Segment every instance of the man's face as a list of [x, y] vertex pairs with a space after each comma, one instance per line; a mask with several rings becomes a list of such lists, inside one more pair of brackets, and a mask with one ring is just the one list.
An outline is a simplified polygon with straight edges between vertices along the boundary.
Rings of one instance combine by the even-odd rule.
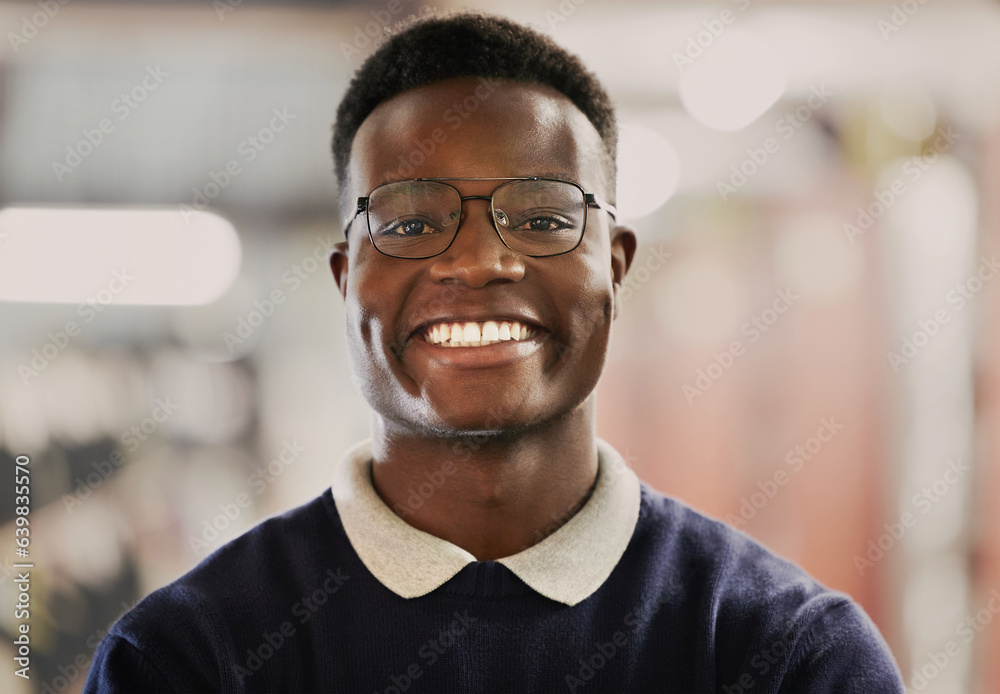
[[[350, 230], [349, 243], [339, 245], [330, 262], [345, 301], [348, 351], [353, 373], [371, 406], [391, 425], [438, 435], [488, 431], [515, 431], [549, 422], [579, 408], [591, 395], [604, 364], [618, 288], [634, 253], [634, 235], [624, 228], [613, 228], [610, 215], [591, 205], [582, 243], [571, 253], [536, 259], [506, 248], [491, 223], [489, 200], [465, 200], [458, 234], [445, 253], [426, 259], [399, 259], [380, 254], [371, 244], [364, 213], [356, 218]], [[461, 78], [409, 90], [379, 105], [361, 126], [352, 145], [348, 200], [367, 194], [375, 186], [394, 180], [423, 177], [551, 177], [573, 181], [606, 199], [606, 172], [600, 136], [582, 113], [567, 98], [544, 86]], [[454, 347], [428, 342], [423, 335], [435, 325], [518, 321], [530, 329], [529, 338], [480, 346]], [[453, 181], [463, 196], [490, 194], [498, 181]]]

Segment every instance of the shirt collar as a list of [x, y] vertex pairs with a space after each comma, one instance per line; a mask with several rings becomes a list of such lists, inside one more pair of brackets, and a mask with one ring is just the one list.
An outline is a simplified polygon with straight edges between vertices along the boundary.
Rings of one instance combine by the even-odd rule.
[[[598, 438], [598, 475], [592, 494], [582, 508], [567, 522], [540, 542], [518, 553], [498, 560], [535, 591], [555, 601], [572, 606], [592, 595], [606, 580], [622, 556], [631, 538], [638, 519], [640, 500], [640, 482], [615, 449]], [[374, 491], [371, 474], [372, 465], [371, 442], [368, 438], [346, 452], [337, 467], [332, 488], [333, 497], [348, 539], [364, 564], [383, 585], [401, 597], [414, 598], [435, 590], [476, 559], [471, 553], [449, 542], [410, 526], [392, 511]]]

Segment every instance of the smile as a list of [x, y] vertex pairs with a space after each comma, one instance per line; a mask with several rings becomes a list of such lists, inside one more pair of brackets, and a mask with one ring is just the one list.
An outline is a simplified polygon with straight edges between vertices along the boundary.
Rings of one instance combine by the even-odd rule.
[[428, 326], [423, 332], [424, 339], [429, 343], [447, 347], [479, 347], [509, 341], [519, 341], [530, 340], [538, 334], [539, 330], [516, 321], [486, 321], [482, 322], [444, 322]]

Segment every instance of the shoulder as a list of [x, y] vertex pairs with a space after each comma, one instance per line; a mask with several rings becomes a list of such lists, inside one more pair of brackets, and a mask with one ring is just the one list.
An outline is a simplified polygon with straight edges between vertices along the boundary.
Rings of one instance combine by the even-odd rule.
[[[344, 538], [329, 488], [323, 494], [304, 505], [265, 520], [205, 558], [197, 566], [173, 582], [151, 593], [117, 621], [97, 649], [89, 678], [100, 683], [103, 677], [132, 677], [130, 686], [152, 690], [207, 691], [220, 687], [219, 677], [232, 666], [220, 667], [220, 663], [241, 663], [243, 653], [237, 652], [248, 634], [259, 637], [287, 619], [305, 594], [309, 595], [323, 584], [324, 571], [339, 577], [350, 557], [345, 555], [337, 537]], [[331, 592], [341, 584], [327, 579]], [[119, 691], [101, 686], [100, 691]], [[184, 662], [183, 673], [176, 665]]]
[[800, 567], [775, 553], [741, 531], [696, 510], [679, 500], [660, 493], [643, 483], [641, 487], [641, 508], [634, 539], [656, 558], [668, 575], [694, 577], [706, 582], [721, 597], [730, 595], [742, 601], [757, 599], [771, 600], [789, 589], [807, 594], [826, 590]]
[[207, 557], [186, 576], [192, 580], [200, 580], [211, 576], [221, 570], [231, 569], [234, 561], [245, 565], [258, 563], [266, 557], [273, 559], [293, 559], [303, 545], [310, 545], [320, 539], [329, 538], [331, 534], [331, 525], [340, 528], [340, 521], [329, 487], [324, 492], [307, 503], [263, 520], [246, 532], [223, 546]]
[[245, 533], [222, 546], [181, 577], [150, 595], [120, 621], [123, 628], [151, 612], [169, 605], [209, 610], [213, 607], [223, 609], [236, 598], [241, 604], [249, 598], [275, 597], [272, 592], [282, 587], [294, 588], [305, 573], [311, 586], [320, 567], [335, 563], [345, 541], [331, 493], [328, 488], [319, 496], [301, 506], [263, 520]]
[[900, 691], [898, 670], [884, 640], [864, 610], [848, 595], [824, 586], [801, 567], [780, 556], [747, 535], [643, 484], [640, 517], [634, 540], [641, 555], [651, 558], [642, 568], [659, 592], [654, 609], [662, 611], [663, 618], [686, 621], [693, 629], [705, 631], [705, 648], [714, 654], [720, 673], [728, 673], [719, 686], [738, 682], [740, 677], [757, 684], [778, 677], [785, 687], [793, 681], [805, 691], [826, 691], [823, 682], [855, 682], [846, 691]]
[[280, 586], [294, 586], [303, 573], [312, 574], [318, 564], [333, 561], [341, 546], [336, 540], [343, 535], [331, 493], [328, 488], [322, 494], [303, 505], [261, 521], [252, 528], [213, 552], [187, 573], [150, 596], [157, 601], [171, 601], [183, 604], [211, 601], [224, 604], [233, 597], [258, 594], [262, 588], [273, 590]]
[[775, 553], [741, 531], [696, 510], [679, 500], [660, 493], [643, 483], [641, 487], [641, 507], [635, 538], [663, 562], [669, 562], [669, 573], [713, 577], [713, 586], [722, 593], [734, 592], [746, 600], [756, 594], [763, 598], [775, 597], [775, 591], [793, 587], [808, 593], [823, 590], [822, 586], [808, 575], [801, 567]]

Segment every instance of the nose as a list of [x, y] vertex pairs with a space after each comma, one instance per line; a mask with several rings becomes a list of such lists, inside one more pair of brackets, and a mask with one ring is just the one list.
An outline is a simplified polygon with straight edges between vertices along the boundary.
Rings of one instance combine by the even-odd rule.
[[523, 278], [525, 269], [522, 255], [506, 247], [499, 236], [493, 224], [489, 197], [472, 196], [463, 200], [462, 215], [456, 235], [448, 249], [443, 253], [433, 258], [430, 275], [433, 280], [446, 283], [458, 283], [477, 288], [493, 283], [516, 282]]

